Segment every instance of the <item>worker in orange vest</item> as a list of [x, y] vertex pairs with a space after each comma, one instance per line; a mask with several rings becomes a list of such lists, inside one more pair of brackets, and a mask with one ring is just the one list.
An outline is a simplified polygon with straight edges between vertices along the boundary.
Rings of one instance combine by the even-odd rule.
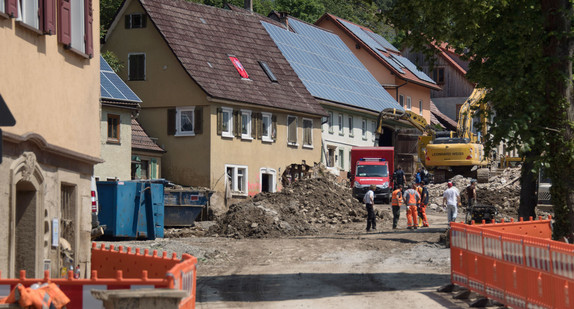
[[407, 207], [407, 229], [417, 229], [418, 227], [417, 212], [417, 208], [420, 202], [420, 196], [416, 190], [416, 184], [413, 182], [410, 188], [404, 192], [404, 202]]
[[399, 184], [392, 193], [392, 204], [391, 202], [393, 217], [393, 229], [396, 229], [400, 216], [400, 207], [403, 202], [402, 195], [403, 185]]
[[429, 227], [429, 226], [426, 214], [426, 206], [428, 205], [429, 199], [429, 194], [428, 190], [425, 186], [425, 182], [423, 181], [422, 180], [417, 188], [417, 191], [419, 194], [421, 198], [420, 203], [418, 209], [418, 214], [422, 221], [422, 226], [425, 227]]

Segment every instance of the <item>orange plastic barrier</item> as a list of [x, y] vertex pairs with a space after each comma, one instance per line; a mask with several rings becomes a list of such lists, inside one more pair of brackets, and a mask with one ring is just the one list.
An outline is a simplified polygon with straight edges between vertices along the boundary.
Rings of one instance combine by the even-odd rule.
[[25, 271], [20, 271], [20, 277], [15, 279], [2, 279], [0, 274], [0, 296], [6, 296], [19, 282], [25, 286], [30, 286], [35, 283], [41, 283], [52, 282], [57, 284], [64, 294], [70, 298], [71, 302], [67, 305], [68, 309], [98, 308], [102, 306], [102, 302], [92, 297], [90, 290], [134, 289], [151, 288], [165, 288], [182, 290], [187, 292], [187, 297], [181, 301], [179, 307], [183, 309], [195, 309], [196, 279], [196, 270], [197, 258], [184, 253], [180, 261], [175, 254], [168, 258], [165, 251], [160, 257], [155, 249], [151, 255], [148, 250], [144, 250], [143, 255], [139, 249], [133, 250], [129, 247], [125, 253], [122, 246], [116, 251], [111, 244], [108, 250], [102, 245], [99, 249], [94, 242], [92, 248], [92, 270], [90, 279], [73, 279], [73, 272], [69, 270], [67, 278], [50, 278], [49, 271], [45, 271], [43, 279], [27, 278]]
[[574, 308], [574, 245], [551, 240], [551, 219], [546, 220], [470, 225], [459, 223], [451, 223], [451, 282], [459, 285], [513, 308]]

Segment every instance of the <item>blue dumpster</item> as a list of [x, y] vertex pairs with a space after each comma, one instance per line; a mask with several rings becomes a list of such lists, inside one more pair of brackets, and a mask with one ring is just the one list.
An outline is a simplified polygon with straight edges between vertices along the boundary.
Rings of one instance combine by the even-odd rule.
[[165, 189], [164, 194], [165, 227], [178, 227], [193, 226], [196, 218], [209, 204], [209, 200], [213, 192], [208, 190], [182, 189]]
[[104, 235], [119, 238], [154, 239], [157, 237], [163, 238], [164, 234], [164, 189], [162, 184], [139, 181], [121, 181], [117, 182], [109, 181], [99, 181], [97, 186], [100, 208], [98, 219], [101, 225], [105, 225]]

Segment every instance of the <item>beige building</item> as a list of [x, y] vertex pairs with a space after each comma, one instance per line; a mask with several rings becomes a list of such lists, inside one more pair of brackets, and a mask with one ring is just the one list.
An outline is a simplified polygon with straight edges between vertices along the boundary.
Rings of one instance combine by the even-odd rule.
[[71, 9], [61, 11], [53, 0], [27, 1], [0, 1], [0, 93], [16, 120], [15, 126], [2, 128], [2, 162], [0, 166], [0, 255], [0, 270], [3, 277], [15, 277], [24, 269], [28, 278], [43, 277], [44, 270], [51, 270], [51, 277], [58, 277], [62, 266], [80, 265], [82, 278], [89, 272], [90, 253], [91, 207], [90, 182], [94, 165], [100, 162], [99, 113], [99, 43], [98, 39], [99, 29], [99, 1], [70, 0]]
[[280, 176], [288, 165], [305, 161], [309, 164], [320, 161], [321, 121], [324, 111], [311, 96], [263, 28], [258, 16], [183, 1], [153, 0], [127, 0], [120, 9], [107, 34], [104, 49], [114, 51], [127, 65], [125, 70], [119, 74], [143, 101], [139, 121], [150, 135], [159, 139], [161, 147], [167, 151], [162, 160], [162, 176], [172, 182], [186, 186], [203, 186], [215, 191], [211, 206], [222, 205], [225, 198], [242, 198], [262, 192], [273, 192], [281, 189]]

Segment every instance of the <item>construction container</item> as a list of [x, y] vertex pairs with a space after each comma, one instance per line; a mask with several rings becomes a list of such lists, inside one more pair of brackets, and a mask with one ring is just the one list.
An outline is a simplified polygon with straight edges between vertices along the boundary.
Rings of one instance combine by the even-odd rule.
[[164, 225], [167, 227], [182, 226], [180, 227], [193, 226], [196, 219], [201, 213], [206, 211], [209, 204], [209, 200], [213, 192], [208, 190], [182, 189], [165, 189], [164, 194], [164, 210], [165, 216]]
[[138, 181], [121, 181], [117, 182], [109, 181], [104, 182], [97, 182], [97, 186], [100, 208], [98, 218], [100, 225], [105, 226], [104, 235], [117, 238], [155, 239], [156, 237], [163, 238], [164, 232], [164, 193], [162, 184]]

